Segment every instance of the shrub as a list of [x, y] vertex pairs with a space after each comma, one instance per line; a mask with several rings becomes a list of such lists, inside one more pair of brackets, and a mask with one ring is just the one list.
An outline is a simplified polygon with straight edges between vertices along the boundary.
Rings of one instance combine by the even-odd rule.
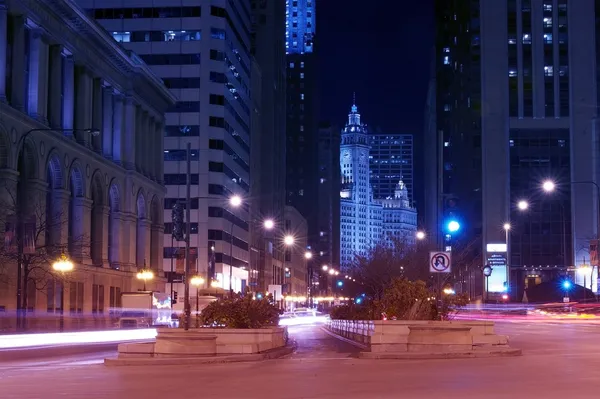
[[200, 318], [201, 324], [205, 326], [246, 329], [267, 327], [272, 326], [278, 326], [280, 311], [277, 307], [271, 304], [268, 298], [258, 299], [254, 299], [250, 296], [238, 297], [222, 299], [212, 302], [202, 311]]

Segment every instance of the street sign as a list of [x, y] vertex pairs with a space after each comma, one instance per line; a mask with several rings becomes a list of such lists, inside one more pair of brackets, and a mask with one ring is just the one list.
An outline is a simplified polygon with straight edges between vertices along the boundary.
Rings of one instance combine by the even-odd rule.
[[430, 252], [430, 264], [429, 271], [433, 273], [451, 273], [451, 252]]

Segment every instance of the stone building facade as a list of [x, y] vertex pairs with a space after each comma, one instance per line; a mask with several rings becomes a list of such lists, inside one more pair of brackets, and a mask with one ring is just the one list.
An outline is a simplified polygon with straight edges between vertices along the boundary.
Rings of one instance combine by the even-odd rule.
[[[22, 308], [48, 315], [62, 312], [83, 317], [108, 315], [111, 308], [120, 306], [120, 292], [140, 290], [144, 282], [136, 280], [136, 271], [145, 265], [155, 270], [157, 278], [146, 286], [163, 290], [164, 282], [157, 271], [162, 271], [163, 233], [163, 135], [165, 110], [175, 102], [174, 97], [135, 54], [123, 50], [108, 33], [70, 2], [50, 0], [0, 0], [0, 170], [1, 230], [5, 235], [0, 272], [0, 311], [10, 312], [17, 308], [17, 270], [15, 252], [22, 254], [29, 264], [22, 268], [23, 273], [29, 273], [28, 284], [22, 284]], [[74, 271], [62, 275], [52, 270], [52, 263], [63, 252], [74, 264]], [[12, 236], [22, 237], [15, 250]]]

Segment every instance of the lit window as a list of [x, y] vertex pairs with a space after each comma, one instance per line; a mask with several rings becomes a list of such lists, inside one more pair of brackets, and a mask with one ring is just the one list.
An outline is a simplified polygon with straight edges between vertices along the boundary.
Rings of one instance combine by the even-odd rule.
[[449, 104], [445, 104], [444, 107], [444, 111], [450, 111], [450, 106]]
[[508, 43], [513, 45], [517, 43], [517, 41], [516, 36], [512, 35], [508, 37]]
[[565, 140], [560, 139], [559, 141], [558, 139], [558, 143], [559, 147], [565, 147], [566, 143]]
[[450, 63], [450, 61], [449, 56], [444, 56], [444, 65], [449, 65]]
[[304, 68], [304, 64], [306, 63], [302, 62], [300, 64], [300, 68]]
[[115, 41], [116, 40], [118, 42], [130, 42], [130, 32], [113, 32], [112, 35]]
[[509, 145], [510, 147], [514, 147], [514, 140], [510, 139], [512, 140], [509, 140]]
[[303, 99], [304, 101], [304, 93], [301, 93], [300, 97], [302, 101]]
[[546, 11], [552, 11], [552, 4], [548, 3], [545, 3], [543, 6], [543, 10]]
[[550, 17], [544, 17], [543, 20], [544, 27], [552, 27], [552, 18]]
[[553, 66], [545, 66], [544, 68], [544, 72], [545, 76], [553, 76]]
[[524, 32], [522, 40], [523, 44], [531, 44], [532, 40], [531, 38], [531, 34], [525, 33]]
[[444, 147], [449, 147], [450, 145], [450, 143], [448, 142], [444, 142]]
[[294, 68], [295, 67], [295, 63], [294, 62], [290, 62], [289, 66], [291, 67], [289, 68]]
[[303, 79], [304, 79], [304, 73], [300, 73], [300, 78]]
[[451, 50], [447, 47], [446, 46], [443, 50], [444, 53], [449, 53], [450, 51]]
[[509, 72], [509, 77], [517, 77], [517, 70], [515, 69], [510, 69]]
[[544, 43], [549, 44], [553, 43], [552, 42], [552, 34], [550, 33], [546, 33], [543, 35], [544, 41]]

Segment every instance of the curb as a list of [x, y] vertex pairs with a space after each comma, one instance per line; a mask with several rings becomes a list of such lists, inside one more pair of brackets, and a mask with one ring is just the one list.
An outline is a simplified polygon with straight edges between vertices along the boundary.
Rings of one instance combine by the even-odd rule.
[[281, 358], [290, 354], [297, 348], [293, 345], [290, 345], [266, 351], [262, 353], [252, 354], [226, 355], [206, 357], [182, 358], [153, 358], [155, 357], [142, 358], [104, 359], [104, 365], [110, 367], [131, 366], [154, 366], [177, 365], [193, 365], [204, 364], [227, 363], [251, 362]]
[[358, 354], [358, 358], [366, 359], [389, 360], [424, 360], [447, 359], [483, 358], [496, 357], [508, 357], [521, 356], [522, 352], [521, 349], [498, 349], [500, 350], [481, 351], [459, 352], [433, 353], [412, 353], [408, 352], [386, 353], [362, 352]]

